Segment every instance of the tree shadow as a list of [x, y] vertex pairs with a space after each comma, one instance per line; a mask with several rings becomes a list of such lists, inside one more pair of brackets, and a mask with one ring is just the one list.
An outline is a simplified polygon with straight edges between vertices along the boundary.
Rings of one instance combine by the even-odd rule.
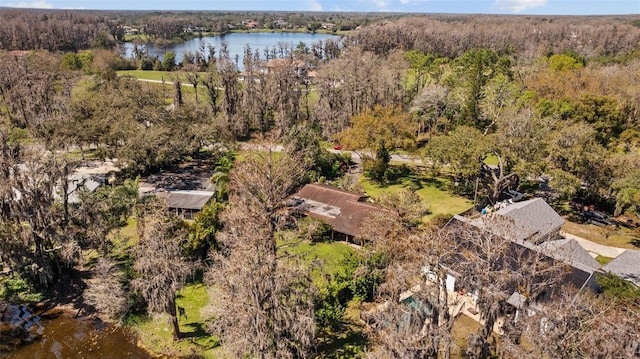
[[317, 347], [318, 356], [324, 358], [351, 358], [358, 357], [364, 350], [367, 344], [367, 339], [361, 331], [355, 330], [349, 326], [345, 326], [344, 330], [329, 333], [325, 332], [320, 339], [320, 343]]
[[191, 329], [190, 331], [186, 331], [183, 329], [181, 329], [181, 338], [185, 339], [194, 338], [196, 339], [199, 338], [209, 337], [209, 335], [204, 328], [203, 323], [197, 322], [192, 322], [185, 324], [181, 324], [181, 327], [187, 327]]

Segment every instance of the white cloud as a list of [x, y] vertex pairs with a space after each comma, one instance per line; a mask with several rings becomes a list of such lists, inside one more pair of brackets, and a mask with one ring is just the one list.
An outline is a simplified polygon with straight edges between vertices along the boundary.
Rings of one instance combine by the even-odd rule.
[[400, 3], [404, 5], [409, 4], [410, 0], [400, 0]]
[[527, 9], [530, 9], [546, 5], [549, 0], [496, 0], [495, 4], [498, 9], [514, 13], [519, 13]]
[[388, 7], [389, 3], [388, 1], [382, 0], [372, 0], [371, 3], [377, 8], [374, 10], [379, 11], [381, 11], [386, 12], [384, 11], [389, 11]]
[[30, 2], [27, 2], [11, 3], [5, 6], [11, 7], [20, 8], [33, 8], [48, 9], [52, 9], [53, 5], [45, 1], [34, 1]]
[[310, 10], [313, 11], [323, 11], [323, 8], [321, 4], [316, 0], [310, 0]]

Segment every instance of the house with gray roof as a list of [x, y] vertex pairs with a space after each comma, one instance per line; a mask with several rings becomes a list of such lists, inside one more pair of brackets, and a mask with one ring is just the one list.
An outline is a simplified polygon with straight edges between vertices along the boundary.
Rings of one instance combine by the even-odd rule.
[[569, 269], [564, 281], [570, 283], [578, 288], [587, 287], [594, 289], [598, 288], [595, 278], [595, 273], [600, 271], [600, 264], [576, 241], [572, 239], [565, 239], [560, 236], [560, 229], [565, 220], [550, 206], [541, 197], [515, 203], [505, 202], [499, 204], [494, 212], [472, 216], [455, 215], [450, 225], [460, 225], [474, 227], [511, 241], [513, 253], [519, 253], [523, 251], [531, 251], [539, 253], [552, 260], [566, 264]]
[[514, 203], [505, 202], [497, 205], [497, 209], [493, 212], [473, 217], [466, 217], [459, 215], [454, 216], [455, 219], [479, 228], [483, 228], [494, 234], [506, 239], [518, 242], [529, 241], [527, 242], [538, 243], [549, 240], [559, 238], [559, 232], [561, 227], [565, 222], [563, 218], [541, 198], [536, 198], [528, 200]]
[[184, 219], [191, 220], [195, 219], [196, 215], [210, 202], [214, 195], [214, 192], [210, 191], [190, 190], [178, 190], [174, 191], [161, 191], [149, 193], [145, 193], [145, 195], [154, 195], [165, 200], [168, 208], [169, 212]]
[[106, 179], [104, 175], [81, 173], [74, 173], [67, 178], [67, 199], [69, 204], [79, 204], [81, 201], [80, 196], [82, 192], [87, 192], [89, 193], [94, 192], [105, 183]]
[[602, 268], [606, 272], [610, 272], [615, 274], [622, 278], [640, 286], [640, 251], [627, 249]]
[[565, 239], [561, 239], [543, 242], [539, 246], [545, 254], [547, 254], [558, 260], [560, 260], [572, 266], [584, 266], [595, 269], [600, 268], [600, 264], [574, 239]]

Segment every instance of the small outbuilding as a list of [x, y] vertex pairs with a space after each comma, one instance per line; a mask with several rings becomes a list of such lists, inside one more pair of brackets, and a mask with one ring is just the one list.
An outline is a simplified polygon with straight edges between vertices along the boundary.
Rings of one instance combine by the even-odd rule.
[[184, 190], [161, 192], [154, 193], [159, 197], [165, 199], [169, 212], [178, 216], [184, 219], [191, 220], [195, 219], [195, 216], [202, 210], [205, 205], [209, 203], [214, 195], [214, 192], [208, 191]]

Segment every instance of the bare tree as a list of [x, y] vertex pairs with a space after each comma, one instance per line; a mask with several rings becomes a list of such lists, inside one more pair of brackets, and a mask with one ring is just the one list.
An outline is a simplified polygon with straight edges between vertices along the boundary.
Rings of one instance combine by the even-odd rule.
[[157, 200], [140, 209], [138, 220], [139, 242], [135, 249], [135, 261], [132, 269], [139, 274], [132, 282], [132, 287], [141, 293], [148, 305], [149, 312], [166, 313], [170, 315], [174, 340], [180, 339], [180, 333], [176, 311], [176, 293], [183, 285], [193, 269], [193, 264], [188, 262], [182, 255], [182, 244], [187, 238], [187, 231], [181, 219], [168, 215], [166, 207]]
[[386, 272], [386, 280], [380, 287], [376, 296], [377, 309], [363, 315], [368, 322], [369, 333], [375, 344], [368, 356], [372, 357], [403, 358], [411, 357], [430, 358], [449, 358], [453, 348], [451, 333], [454, 323], [462, 308], [460, 297], [447, 293], [446, 282], [450, 270], [447, 265], [457, 253], [456, 242], [448, 231], [435, 228], [431, 228], [386, 241], [380, 241], [374, 246], [376, 250], [387, 254], [389, 262]]
[[185, 73], [185, 77], [189, 83], [193, 86], [195, 94], [195, 100], [197, 104], [198, 102], [198, 89], [197, 91], [198, 86], [201, 82], [201, 78], [200, 75], [198, 71], [199, 69], [197, 65], [189, 65], [184, 69]]
[[640, 347], [640, 303], [638, 298], [628, 299], [614, 299], [604, 295], [597, 295], [588, 291], [565, 290], [549, 301], [537, 307], [528, 315], [522, 317], [523, 337], [532, 345], [525, 347], [509, 348], [521, 358], [555, 357], [560, 358], [638, 358]]
[[278, 259], [275, 232], [281, 224], [280, 220], [286, 197], [295, 189], [304, 172], [297, 160], [286, 155], [269, 152], [265, 154], [255, 154], [236, 165], [231, 174], [231, 192], [229, 209], [224, 212], [222, 217], [224, 228], [218, 235], [221, 251], [212, 253], [211, 258], [214, 264], [208, 273], [218, 297], [217, 304], [213, 309], [217, 316], [210, 330], [220, 336], [225, 346], [235, 357], [254, 356], [260, 358], [303, 358], [308, 356], [312, 347], [315, 333], [315, 321], [313, 307], [313, 295], [308, 271], [302, 269], [292, 260]]
[[95, 270], [94, 278], [88, 282], [88, 287], [84, 293], [84, 297], [87, 302], [92, 305], [108, 318], [116, 320], [120, 319], [124, 314], [128, 308], [127, 301], [127, 295], [122, 284], [122, 274], [110, 260], [103, 258], [99, 258]]

